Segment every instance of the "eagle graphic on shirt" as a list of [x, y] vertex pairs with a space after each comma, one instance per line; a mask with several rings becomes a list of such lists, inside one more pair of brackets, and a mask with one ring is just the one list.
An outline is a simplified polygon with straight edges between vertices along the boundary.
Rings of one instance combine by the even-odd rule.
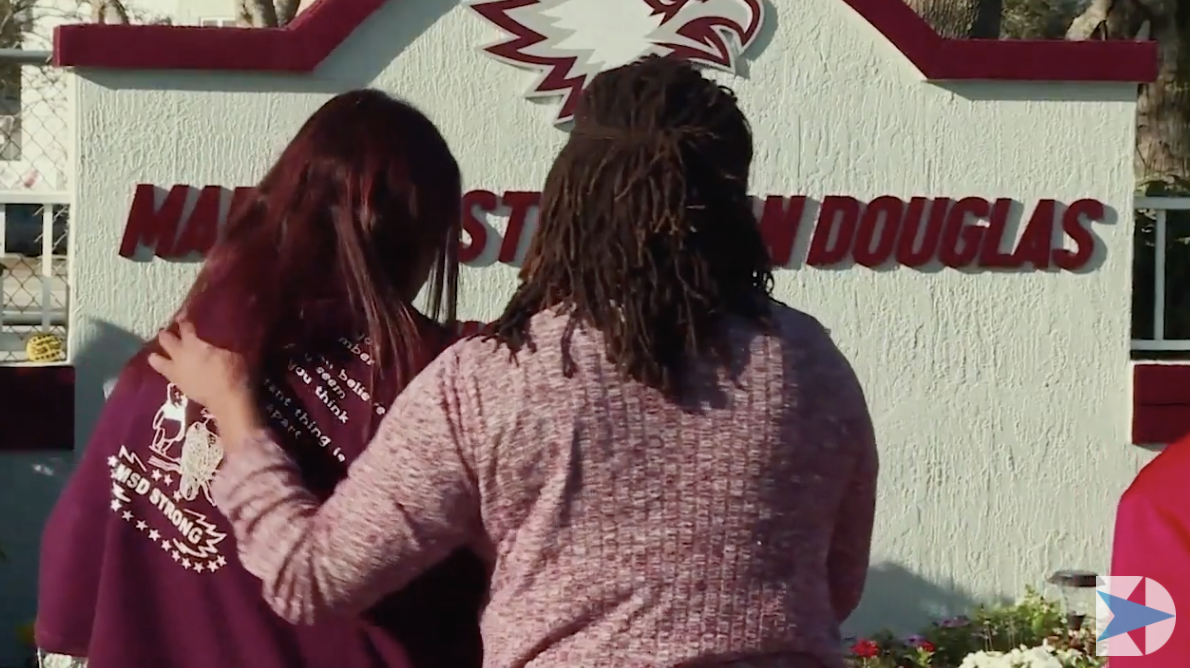
[[[198, 573], [215, 573], [232, 559], [226, 539], [231, 529], [214, 504], [212, 487], [225, 453], [211, 413], [192, 402], [172, 383], [145, 388], [157, 406], [151, 421], [148, 447], [129, 441], [107, 460], [112, 480], [111, 509], [126, 526], [157, 546], [180, 567]], [[292, 445], [304, 443], [313, 449], [307, 459], [314, 470], [332, 473], [349, 458], [332, 436], [352, 432], [358, 418], [380, 418], [386, 409], [371, 396], [366, 374], [373, 364], [370, 341], [365, 337], [340, 339], [336, 350], [327, 355], [306, 355], [291, 362], [283, 377], [266, 381], [263, 409], [277, 435]]]
[[133, 529], [157, 546], [181, 567], [199, 573], [216, 571], [228, 562], [220, 547], [228, 534], [213, 503], [211, 486], [223, 456], [223, 446], [214, 430], [213, 417], [203, 408], [195, 419], [188, 415], [189, 400], [174, 384], [167, 384], [151, 425], [153, 433], [146, 457], [125, 446], [108, 461], [113, 482], [111, 509]]

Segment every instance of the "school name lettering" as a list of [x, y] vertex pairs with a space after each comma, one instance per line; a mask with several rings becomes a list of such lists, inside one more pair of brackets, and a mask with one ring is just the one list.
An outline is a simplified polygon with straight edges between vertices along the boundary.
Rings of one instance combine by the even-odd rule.
[[[759, 224], [776, 266], [834, 267], [854, 263], [871, 269], [894, 264], [918, 268], [934, 263], [953, 268], [1079, 270], [1091, 261], [1097, 241], [1092, 224], [1104, 222], [1108, 212], [1102, 202], [1088, 198], [1066, 203], [1046, 198], [1024, 208], [1012, 199], [883, 196], [864, 202], [850, 196], [830, 195], [818, 201], [802, 196], [771, 195], [755, 200]], [[142, 184], [136, 189], [118, 254], [133, 259], [143, 247], [161, 259], [181, 259], [205, 253], [216, 241], [222, 221], [253, 194], [251, 188], [174, 186], [160, 196], [157, 186]], [[462, 204], [464, 239], [460, 247], [460, 261], [473, 265], [517, 262], [535, 226], [540, 192], [471, 190], [464, 195]], [[507, 218], [503, 234], [488, 223], [488, 215]]]

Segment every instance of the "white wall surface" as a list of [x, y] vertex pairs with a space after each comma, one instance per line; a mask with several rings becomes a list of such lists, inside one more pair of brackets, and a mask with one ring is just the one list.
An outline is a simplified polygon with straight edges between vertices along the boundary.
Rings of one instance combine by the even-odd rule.
[[[1087, 273], [995, 273], [802, 269], [778, 274], [778, 298], [814, 314], [831, 329], [865, 383], [880, 438], [883, 462], [872, 573], [864, 605], [851, 622], [852, 628], [909, 624], [993, 595], [1014, 596], [1058, 567], [1106, 569], [1114, 501], [1146, 457], [1127, 444], [1130, 417], [1129, 312], [1134, 85], [968, 83], [942, 86], [922, 82], [909, 64], [839, 0], [800, 0], [796, 13], [785, 2], [771, 9], [769, 33], [753, 51], [746, 78], [720, 77], [736, 89], [755, 129], [757, 151], [752, 190], [758, 194], [945, 196], [1012, 197], [1029, 207], [1044, 197], [1067, 202], [1093, 196], [1114, 209], [1114, 223], [1093, 227], [1108, 250], [1101, 264]], [[438, 122], [460, 158], [468, 188], [538, 190], [565, 135], [551, 125], [555, 108], [521, 99], [532, 77], [486, 58], [476, 49], [499, 35], [453, 0], [400, 0], [379, 11], [310, 78], [171, 72], [80, 72], [77, 84], [77, 204], [73, 225], [73, 351], [77, 351], [80, 444], [102, 398], [101, 386], [137, 336], [150, 336], [172, 311], [196, 272], [192, 263], [126, 261], [116, 255], [134, 187], [137, 183], [251, 186], [302, 121], [333, 92], [372, 85], [410, 99]], [[466, 318], [491, 319], [514, 288], [515, 268], [495, 265], [465, 270], [461, 310]]]
[[229, 19], [234, 19], [236, 15], [236, 4], [234, 0], [178, 0], [176, 9], [172, 15], [176, 24], [198, 25], [202, 19], [212, 19], [216, 18]]

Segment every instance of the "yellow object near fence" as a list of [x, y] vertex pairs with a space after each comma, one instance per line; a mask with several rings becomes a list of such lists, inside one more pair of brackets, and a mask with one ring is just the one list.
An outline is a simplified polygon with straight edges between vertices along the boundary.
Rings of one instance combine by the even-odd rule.
[[26, 341], [26, 355], [29, 362], [43, 363], [65, 361], [65, 347], [62, 338], [52, 334], [45, 333], [32, 336]]

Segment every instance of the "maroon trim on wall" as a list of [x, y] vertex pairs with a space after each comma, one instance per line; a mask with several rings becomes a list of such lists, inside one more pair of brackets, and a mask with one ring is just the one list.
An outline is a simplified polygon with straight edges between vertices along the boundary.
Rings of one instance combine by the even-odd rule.
[[1167, 444], [1180, 440], [1190, 432], [1190, 364], [1136, 364], [1134, 368], [1133, 385], [1133, 405], [1132, 442], [1140, 445]]
[[[125, 69], [160, 69], [292, 72], [310, 72], [387, 0], [319, 0], [284, 28], [215, 28], [188, 26], [73, 24], [55, 28], [54, 63], [61, 66]], [[942, 38], [901, 0], [841, 0], [874, 27], [929, 80], [1073, 81], [1146, 82], [1156, 79], [1157, 53], [1155, 41], [1071, 41], [959, 40]], [[504, 0], [525, 5], [533, 0]]]
[[72, 366], [12, 366], [0, 365], [0, 452], [37, 451], [71, 451], [74, 444], [74, 394], [75, 374]]

